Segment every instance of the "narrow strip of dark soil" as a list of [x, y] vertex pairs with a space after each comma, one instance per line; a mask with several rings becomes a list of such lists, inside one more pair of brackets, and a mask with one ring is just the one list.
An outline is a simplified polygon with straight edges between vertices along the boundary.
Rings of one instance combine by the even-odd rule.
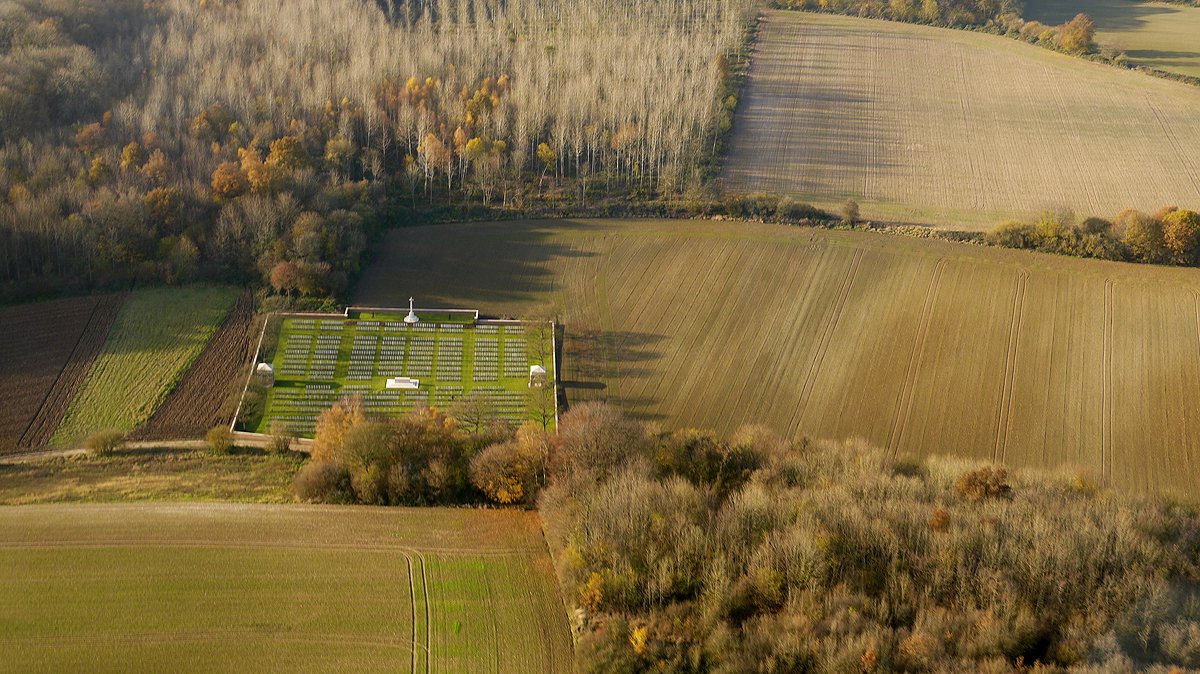
[[104, 346], [113, 323], [127, 297], [124, 293], [104, 296], [100, 298], [86, 326], [70, 355], [22, 437], [19, 444], [23, 448], [41, 448], [47, 444]]
[[245, 366], [253, 359], [255, 314], [253, 293], [247, 291], [240, 296], [225, 320], [180, 382], [146, 424], [130, 435], [132, 439], [149, 440], [198, 438], [215, 425], [231, 423], [234, 410], [228, 403], [242, 382]]

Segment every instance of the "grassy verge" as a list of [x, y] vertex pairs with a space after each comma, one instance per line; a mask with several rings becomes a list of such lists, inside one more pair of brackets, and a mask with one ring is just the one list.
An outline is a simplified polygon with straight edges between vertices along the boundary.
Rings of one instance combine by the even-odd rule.
[[223, 319], [236, 297], [238, 290], [228, 287], [197, 286], [183, 289], [155, 289], [135, 292], [123, 307], [112, 328], [105, 346], [51, 441], [53, 447], [75, 446], [90, 433], [105, 429], [129, 431], [148, 419], [202, 350]]
[[289, 502], [291, 480], [303, 459], [301, 454], [281, 456], [269, 455], [256, 450], [241, 450], [237, 453], [219, 456], [200, 451], [162, 448], [122, 450], [108, 457], [73, 456], [50, 459], [40, 462], [17, 464], [0, 464], [0, 505], [76, 502], [165, 501], [227, 501], [269, 503]]

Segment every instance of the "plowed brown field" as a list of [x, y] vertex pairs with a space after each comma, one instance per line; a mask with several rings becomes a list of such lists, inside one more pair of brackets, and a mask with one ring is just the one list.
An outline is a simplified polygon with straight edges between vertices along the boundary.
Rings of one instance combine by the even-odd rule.
[[144, 426], [132, 434], [134, 438], [150, 440], [195, 438], [201, 436], [214, 425], [231, 423], [235, 408], [230, 405], [245, 376], [245, 366], [254, 358], [255, 318], [253, 293], [247, 291], [241, 295], [221, 326], [175, 389]]
[[668, 427], [696, 427], [728, 432], [745, 423], [764, 423], [792, 435], [837, 438], [858, 436], [903, 455], [949, 454], [1022, 466], [1061, 467], [1139, 490], [1200, 490], [1200, 414], [1192, 402], [1200, 397], [1200, 271], [1102, 262], [880, 234], [818, 230], [759, 224], [652, 221], [543, 221], [405, 228], [392, 234], [378, 262], [363, 277], [355, 299], [363, 304], [401, 306], [412, 295], [424, 306], [469, 307], [500, 315], [557, 314], [566, 325], [561, 381], [569, 402], [601, 397]]
[[66, 299], [0, 308], [0, 453], [45, 446], [67, 407], [103, 345], [113, 321], [124, 299], [123, 294]]
[[770, 12], [763, 22], [748, 81], [736, 117], [724, 179], [731, 191], [774, 191], [829, 207], [851, 198], [859, 201], [867, 218], [929, 223], [964, 228], [985, 228], [1009, 217], [1030, 217], [1043, 208], [1070, 208], [1082, 216], [1113, 217], [1126, 207], [1154, 211], [1164, 206], [1200, 208], [1200, 115], [1200, 88], [1083, 60], [999, 36], [885, 21], [793, 12]]

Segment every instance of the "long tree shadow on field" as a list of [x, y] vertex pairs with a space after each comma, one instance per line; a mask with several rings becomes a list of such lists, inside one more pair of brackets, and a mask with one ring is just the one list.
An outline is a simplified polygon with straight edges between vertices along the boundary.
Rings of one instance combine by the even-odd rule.
[[1094, 20], [1101, 31], [1132, 31], [1141, 28], [1150, 16], [1190, 9], [1181, 5], [1174, 7], [1155, 5], [1145, 2], [1132, 2], [1128, 0], [1092, 0], [1084, 7], [1071, 3], [1030, 3], [1024, 14], [1025, 19], [1038, 21], [1049, 24], [1059, 24], [1070, 20], [1080, 11], [1084, 11]]
[[597, 254], [554, 238], [577, 232], [602, 232], [608, 227], [602, 222], [548, 220], [492, 223], [450, 224], [402, 228], [390, 232], [375, 259], [363, 274], [353, 295], [357, 304], [375, 306], [406, 306], [409, 296], [416, 296], [418, 306], [435, 307], [477, 308], [491, 315], [518, 315], [543, 302], [556, 288], [555, 262], [569, 258], [593, 257]]
[[[560, 382], [567, 405], [588, 400], [609, 400], [614, 394], [610, 384], [616, 379], [635, 380], [652, 376], [656, 370], [653, 366], [664, 354], [656, 347], [665, 340], [665, 336], [651, 333], [628, 331], [609, 331], [588, 327], [573, 328], [566, 325], [563, 338], [563, 377]], [[617, 402], [643, 419], [657, 419], [663, 416], [646, 411], [658, 401], [645, 398], [637, 399], [622, 397]]]

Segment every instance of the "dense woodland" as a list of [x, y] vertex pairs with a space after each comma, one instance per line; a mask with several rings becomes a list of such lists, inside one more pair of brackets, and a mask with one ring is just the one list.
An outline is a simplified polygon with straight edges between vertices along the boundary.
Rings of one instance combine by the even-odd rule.
[[698, 431], [655, 432], [601, 404], [585, 404], [565, 414], [551, 456], [551, 479], [539, 502], [568, 602], [574, 607], [581, 669], [592, 672], [1007, 672], [1011, 671], [1178, 672], [1200, 668], [1200, 511], [1165, 500], [1138, 499], [1099, 489], [1084, 476], [1011, 474], [1001, 468], [941, 459], [907, 462], [857, 442], [788, 442], [760, 428], [747, 428], [726, 440]]
[[0, 8], [0, 294], [11, 296], [136, 280], [176, 282], [200, 276], [262, 280], [287, 293], [336, 294], [357, 270], [363, 250], [382, 222], [395, 222], [410, 210], [469, 202], [523, 208], [546, 199], [578, 201], [613, 195], [644, 197], [697, 189], [737, 106], [730, 84], [752, 20], [751, 0], [453, 0], [416, 0], [370, 3], [353, 0], [159, 0], [6, 0]]

